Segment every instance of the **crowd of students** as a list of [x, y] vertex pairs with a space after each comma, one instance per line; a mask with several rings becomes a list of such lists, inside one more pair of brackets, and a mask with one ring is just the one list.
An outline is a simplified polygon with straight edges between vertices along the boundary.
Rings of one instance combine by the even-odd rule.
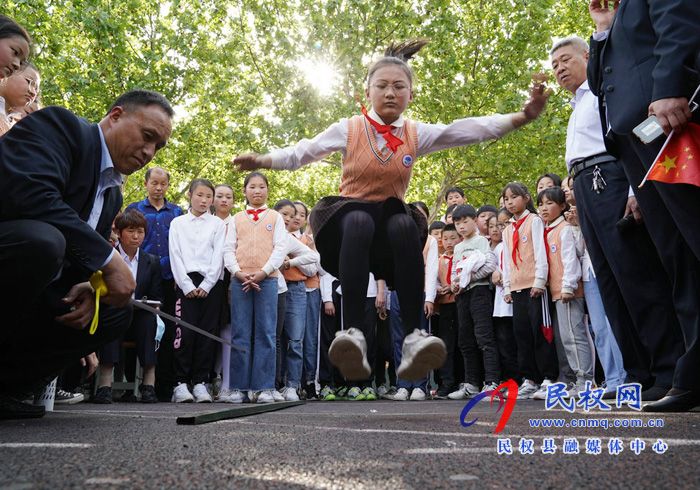
[[[167, 170], [155, 166], [146, 173], [147, 198], [129, 205], [115, 221], [115, 246], [134, 273], [139, 288], [135, 297], [161, 301], [165, 310], [235, 344], [235, 349], [168, 322], [169, 336], [158, 332], [156, 316], [139, 310], [131, 323], [137, 353], [144, 370], [140, 401], [152, 403], [158, 400], [238, 403], [306, 400], [389, 400], [466, 399], [512, 378], [520, 383], [518, 398], [545, 399], [548, 384], [565, 381], [571, 397], [586, 389], [586, 382], [605, 388], [604, 397], [612, 397], [626, 375], [612, 331], [599, 305], [585, 307], [588, 301], [601, 302], [576, 218], [574, 196], [570, 180], [546, 173], [535, 186], [540, 192], [532, 195], [523, 183], [507, 184], [497, 206], [483, 205], [477, 209], [465, 202], [463, 191], [455, 186], [446, 192], [446, 216], [431, 223], [424, 250], [425, 288], [421, 329], [443, 341], [448, 355], [443, 365], [430, 375], [409, 382], [398, 374], [404, 338], [400, 303], [396, 292], [370, 274], [362, 316], [366, 326], [366, 373], [347, 379], [331, 361], [332, 343], [338, 331], [347, 330], [342, 322], [343, 297], [339, 279], [322, 269], [304, 203], [283, 199], [268, 209], [269, 180], [262, 172], [251, 172], [244, 181], [245, 209], [232, 215], [237, 196], [232, 186], [196, 179], [189, 188], [189, 208], [186, 212], [164, 198], [170, 182]], [[101, 349], [97, 391], [89, 399], [96, 403], [112, 403], [111, 380], [114, 364], [119, 361], [119, 339]], [[428, 207], [420, 201], [414, 204], [428, 220]], [[263, 279], [253, 277], [260, 270], [267, 274]], [[155, 380], [157, 363], [163, 379]], [[155, 337], [171, 338], [167, 344]]]

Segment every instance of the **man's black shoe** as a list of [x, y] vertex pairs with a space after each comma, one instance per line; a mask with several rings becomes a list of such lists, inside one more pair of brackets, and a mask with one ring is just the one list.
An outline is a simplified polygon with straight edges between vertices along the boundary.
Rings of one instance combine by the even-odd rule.
[[0, 419], [10, 419], [33, 418], [42, 418], [45, 414], [45, 408], [42, 406], [38, 406], [18, 401], [13, 398], [2, 395], [0, 395]]
[[158, 399], [153, 385], [141, 385], [139, 389], [141, 396], [141, 403], [157, 403]]
[[97, 389], [96, 393], [90, 396], [89, 402], [99, 404], [111, 404], [113, 400], [112, 399], [112, 392], [111, 387], [104, 386]]
[[672, 388], [665, 397], [653, 403], [643, 405], [642, 411], [649, 412], [685, 412], [700, 406], [700, 390], [684, 390], [676, 388]]
[[646, 390], [642, 391], [641, 395], [642, 397], [642, 401], [656, 401], [661, 399], [666, 396], [670, 388], [667, 388], [655, 386]]

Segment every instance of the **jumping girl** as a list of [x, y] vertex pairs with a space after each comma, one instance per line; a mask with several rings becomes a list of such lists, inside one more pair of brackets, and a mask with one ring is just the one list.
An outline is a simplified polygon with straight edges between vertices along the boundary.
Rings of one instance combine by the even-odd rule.
[[404, 118], [403, 113], [413, 98], [413, 73], [407, 63], [428, 41], [415, 40], [388, 47], [383, 57], [369, 69], [365, 94], [372, 105], [372, 110], [338, 122], [312, 140], [303, 140], [296, 145], [261, 156], [250, 154], [242, 155], [233, 160], [240, 170], [263, 168], [296, 170], [302, 166], [326, 158], [336, 151], [343, 155], [340, 195], [324, 198], [316, 206], [310, 217], [323, 268], [340, 279], [346, 306], [343, 310], [344, 325], [348, 328], [333, 341], [338, 344], [336, 362], [347, 378], [353, 375], [366, 376], [363, 342], [351, 334], [362, 326], [369, 272], [396, 288], [402, 308], [404, 332], [412, 335], [406, 335], [402, 365], [399, 370], [404, 379], [418, 381], [430, 370], [439, 367], [445, 359], [445, 346], [439, 339], [420, 332], [424, 273], [421, 254], [427, 233], [427, 224], [422, 214], [405, 203], [404, 199], [416, 158], [433, 152], [497, 138], [537, 118], [549, 96], [540, 82], [535, 83], [531, 95], [522, 112], [458, 120], [449, 125], [420, 123]]

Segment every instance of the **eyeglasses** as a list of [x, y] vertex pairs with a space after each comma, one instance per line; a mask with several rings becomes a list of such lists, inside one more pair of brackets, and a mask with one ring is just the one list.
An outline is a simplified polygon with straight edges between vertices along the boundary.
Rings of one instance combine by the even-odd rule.
[[389, 84], [385, 82], [379, 82], [370, 86], [375, 87], [373, 88], [381, 93], [385, 92], [391, 87], [396, 94], [402, 94], [410, 87], [402, 82], [396, 82], [392, 84]]

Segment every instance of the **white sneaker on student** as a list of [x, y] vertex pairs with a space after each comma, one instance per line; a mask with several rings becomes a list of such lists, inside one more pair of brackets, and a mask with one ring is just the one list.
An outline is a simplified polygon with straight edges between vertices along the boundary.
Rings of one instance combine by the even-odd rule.
[[424, 401], [426, 398], [426, 392], [419, 388], [414, 388], [412, 392], [411, 391], [410, 400], [413, 401]]
[[285, 397], [277, 390], [276, 389], [272, 390], [272, 395], [275, 402], [284, 401], [285, 401]]
[[462, 400], [472, 398], [480, 392], [477, 386], [469, 383], [461, 383], [458, 390], [448, 394], [448, 398], [454, 400]]
[[493, 382], [489, 383], [485, 383], [483, 389], [482, 387], [481, 393], [487, 392], [490, 391], [496, 391], [498, 388], [498, 384]]
[[553, 383], [547, 378], [545, 378], [537, 391], [532, 395], [532, 399], [542, 400], [546, 400], [547, 396], [548, 386], [551, 386]]
[[260, 392], [259, 391], [257, 398], [257, 403], [272, 403], [275, 401], [273, 397], [272, 390], [264, 390]]
[[402, 379], [413, 382], [422, 380], [428, 375], [431, 370], [437, 369], [443, 365], [447, 354], [445, 345], [443, 341], [437, 337], [429, 335], [424, 331], [415, 328], [414, 332], [405, 337], [402, 348], [402, 360], [397, 370], [397, 376]]
[[[281, 394], [283, 396], [283, 400], [286, 401], [299, 401], [300, 399], [299, 397], [296, 389], [291, 387], [286, 387], [282, 389]], [[273, 392], [273, 396], [274, 398], [274, 394]]]
[[191, 392], [190, 392], [186, 383], [180, 383], [174, 388], [171, 401], [175, 403], [186, 403], [193, 402], [194, 398]]
[[226, 403], [230, 403], [239, 404], [244, 402], [247, 397], [244, 393], [239, 390], [222, 390], [219, 395], [218, 401]]
[[531, 399], [532, 397], [538, 389], [537, 385], [533, 382], [531, 380], [525, 379], [521, 385], [518, 390], [517, 396], [517, 400]]
[[[389, 399], [396, 401], [404, 401], [409, 400], [410, 396], [410, 394], [406, 388], [399, 388]], [[387, 393], [386, 397], [390, 396]]]
[[359, 329], [353, 328], [346, 330], [336, 332], [335, 337], [329, 348], [328, 354], [330, 362], [339, 369], [344, 378], [350, 380], [363, 380], [369, 378], [371, 371], [370, 367], [367, 361], [367, 344], [363, 334]]
[[205, 383], [200, 383], [195, 385], [193, 391], [193, 395], [195, 403], [212, 403], [212, 398], [208, 391], [207, 387], [206, 387]]

